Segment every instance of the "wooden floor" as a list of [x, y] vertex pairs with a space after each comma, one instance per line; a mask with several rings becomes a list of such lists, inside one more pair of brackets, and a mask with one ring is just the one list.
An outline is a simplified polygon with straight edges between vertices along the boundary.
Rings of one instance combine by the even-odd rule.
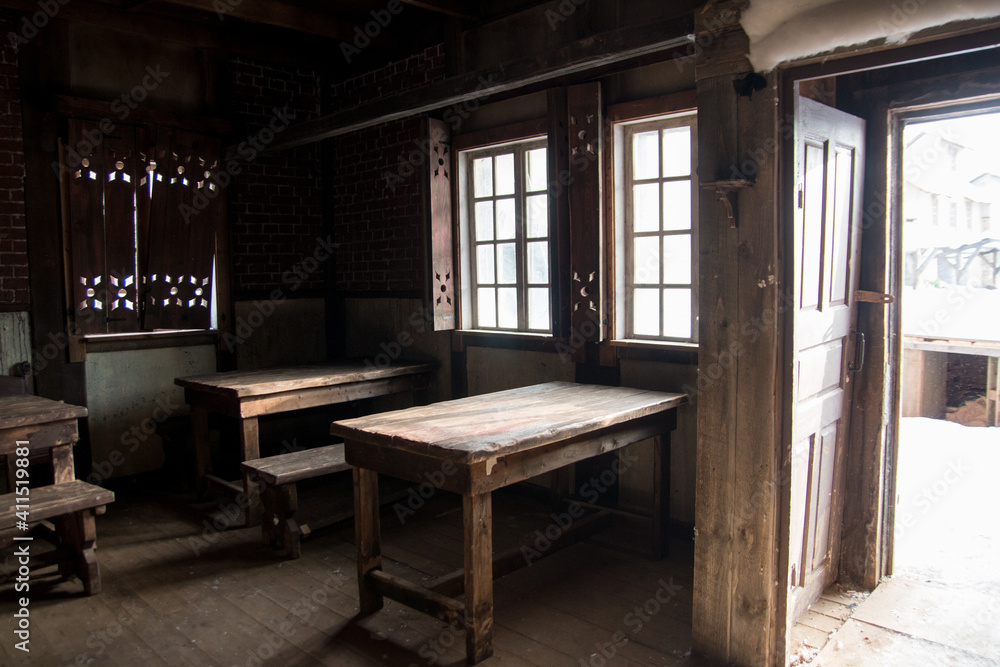
[[[105, 591], [96, 597], [82, 597], [80, 583], [38, 573], [30, 588], [31, 665], [398, 665], [406, 667], [464, 664], [464, 633], [393, 602], [370, 618], [354, 620], [358, 608], [352, 525], [337, 527], [303, 542], [302, 559], [287, 562], [259, 542], [259, 529], [212, 530], [213, 515], [223, 524], [225, 501], [194, 505], [192, 499], [156, 493], [146, 484], [132, 484], [116, 489], [118, 499], [98, 521], [98, 546]], [[705, 665], [690, 654], [692, 545], [672, 544], [672, 557], [659, 562], [582, 542], [497, 581], [495, 589], [495, 655], [483, 665]], [[383, 512], [383, 549], [387, 571], [421, 581], [450, 572], [461, 565], [461, 516], [458, 498], [440, 492], [401, 524], [391, 506]], [[553, 524], [549, 504], [512, 493], [494, 494], [495, 549], [517, 546]], [[0, 664], [30, 664], [14, 646], [14, 590], [9, 580], [0, 585]], [[321, 487], [303, 490], [303, 513], [334, 503]], [[8, 569], [14, 562], [9, 549], [3, 552]]]

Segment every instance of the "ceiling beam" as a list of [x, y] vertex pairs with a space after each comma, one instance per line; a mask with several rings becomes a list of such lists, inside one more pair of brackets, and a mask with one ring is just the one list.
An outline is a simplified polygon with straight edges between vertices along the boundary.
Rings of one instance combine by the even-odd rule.
[[221, 23], [228, 16], [334, 39], [345, 40], [352, 36], [354, 25], [334, 18], [328, 15], [289, 3], [276, 0], [166, 0], [170, 4], [197, 9], [217, 15]]
[[[318, 55], [330, 51], [327, 42], [311, 35], [298, 35], [292, 40], [293, 35], [267, 26], [243, 23], [238, 26], [219, 22], [219, 27], [200, 25], [157, 14], [124, 10], [100, 3], [74, 1], [61, 6], [53, 20], [63, 20], [80, 24], [97, 26], [159, 41], [175, 43], [195, 48], [224, 49], [241, 55], [280, 62], [299, 62], [304, 54]], [[0, 0], [0, 7], [22, 12], [30, 16], [38, 11], [38, 0]]]
[[[616, 30], [582, 39], [554, 51], [545, 51], [536, 56], [523, 58], [501, 66], [488, 68], [434, 82], [418, 88], [294, 125], [280, 135], [262, 152], [271, 153], [315, 142], [391, 121], [398, 120], [524, 88], [531, 85], [674, 49], [691, 43], [694, 38], [691, 18], [683, 18]], [[229, 146], [226, 151], [227, 159], [237, 159], [237, 146]]]
[[[476, 20], [481, 19], [481, 6], [479, 2], [470, 3], [459, 0], [401, 0], [402, 4], [410, 5], [430, 11], [458, 18]], [[473, 8], [468, 7], [469, 4], [473, 5]]]

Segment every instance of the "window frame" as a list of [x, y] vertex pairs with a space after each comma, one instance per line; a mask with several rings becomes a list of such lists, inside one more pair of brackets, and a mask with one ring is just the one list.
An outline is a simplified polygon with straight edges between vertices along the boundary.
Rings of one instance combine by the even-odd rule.
[[[457, 220], [459, 239], [457, 246], [460, 284], [459, 332], [473, 334], [551, 338], [555, 336], [555, 321], [557, 297], [555, 293], [556, 251], [555, 229], [551, 213], [551, 189], [548, 177], [552, 156], [547, 133], [535, 124], [520, 124], [511, 128], [515, 132], [503, 133], [496, 130], [463, 138], [456, 138], [455, 153], [458, 175]], [[480, 326], [476, 250], [481, 245], [497, 245], [498, 240], [480, 241], [475, 238], [474, 208], [477, 201], [474, 191], [473, 161], [480, 158], [509, 154], [513, 149], [514, 159], [514, 195], [492, 195], [477, 199], [483, 201], [513, 196], [515, 203], [515, 234], [514, 238], [516, 274], [515, 283], [505, 287], [514, 287], [518, 296], [517, 315], [517, 328], [501, 327], [499, 321], [499, 294], [494, 295], [497, 300], [497, 321], [494, 327]], [[527, 245], [530, 241], [543, 240], [547, 243], [548, 278], [544, 286], [548, 291], [548, 329], [529, 329], [528, 288], [543, 286], [528, 283]], [[547, 235], [536, 239], [527, 239], [527, 197], [539, 195], [546, 196]], [[546, 148], [546, 186], [545, 190], [527, 191], [525, 162], [528, 151]], [[498, 266], [494, 262], [494, 282], [485, 286], [496, 290], [502, 285], [496, 281]], [[524, 135], [526, 129], [534, 130]]]
[[[609, 219], [612, 242], [609, 252], [610, 282], [614, 287], [611, 344], [644, 344], [689, 348], [698, 346], [699, 300], [698, 224], [699, 186], [697, 170], [697, 110], [691, 98], [664, 96], [642, 106], [643, 114], [630, 115], [609, 111], [609, 118], [613, 124], [612, 162], [610, 168], [614, 194]], [[686, 126], [691, 128], [691, 166], [689, 175], [640, 180], [660, 183], [661, 211], [662, 216], [662, 184], [674, 180], [691, 180], [691, 224], [688, 230], [659, 230], [656, 234], [660, 240], [660, 273], [656, 287], [659, 291], [660, 325], [662, 334], [665, 314], [663, 307], [663, 289], [689, 287], [691, 296], [691, 336], [686, 338], [663, 335], [634, 334], [633, 300], [634, 288], [634, 230], [631, 223], [633, 202], [632, 136], [637, 133]], [[691, 252], [691, 282], [685, 285], [663, 282], [662, 240], [665, 236], [689, 235]], [[662, 138], [658, 143], [662, 152]]]

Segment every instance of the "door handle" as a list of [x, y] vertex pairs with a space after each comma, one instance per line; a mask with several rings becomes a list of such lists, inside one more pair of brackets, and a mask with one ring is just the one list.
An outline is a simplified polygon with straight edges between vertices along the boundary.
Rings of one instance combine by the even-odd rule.
[[848, 363], [848, 370], [854, 372], [860, 371], [864, 364], [865, 356], [865, 336], [863, 332], [859, 331], [851, 331], [850, 336], [854, 339], [855, 347], [854, 360]]

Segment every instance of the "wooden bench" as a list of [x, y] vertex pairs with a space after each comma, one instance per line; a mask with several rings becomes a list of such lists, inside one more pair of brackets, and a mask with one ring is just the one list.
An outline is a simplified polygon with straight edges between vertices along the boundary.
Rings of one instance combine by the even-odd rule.
[[[96, 535], [95, 515], [104, 513], [106, 505], [114, 501], [113, 492], [80, 480], [74, 480], [30, 489], [30, 496], [20, 496], [21, 500], [28, 499], [28, 523], [52, 519], [56, 529], [59, 572], [65, 579], [74, 573], [82, 580], [87, 596], [101, 592], [101, 583], [99, 567], [94, 550]], [[14, 531], [20, 535], [25, 531], [15, 529], [20, 519], [17, 515], [17, 494], [11, 493], [0, 496], [0, 531], [7, 533]]]
[[[261, 523], [264, 544], [281, 546], [289, 558], [299, 558], [301, 538], [309, 535], [312, 529], [307, 525], [300, 526], [294, 516], [298, 507], [296, 482], [347, 470], [351, 467], [344, 461], [344, 444], [336, 444], [242, 462], [242, 468], [250, 483], [256, 483], [260, 488], [263, 511]], [[350, 518], [349, 514], [334, 519], [329, 517], [324, 523]]]

